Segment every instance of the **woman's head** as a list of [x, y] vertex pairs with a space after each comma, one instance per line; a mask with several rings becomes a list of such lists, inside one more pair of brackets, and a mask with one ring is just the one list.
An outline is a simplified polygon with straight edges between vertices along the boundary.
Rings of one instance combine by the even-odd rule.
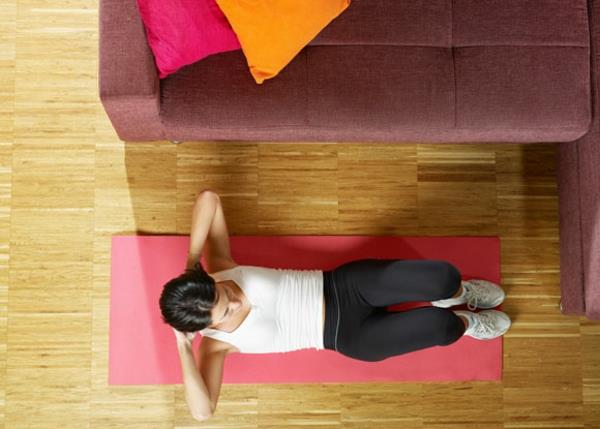
[[163, 290], [159, 301], [162, 315], [164, 321], [179, 331], [184, 332], [195, 332], [204, 329], [212, 324], [212, 310], [215, 305], [216, 292], [215, 281], [202, 268], [199, 263], [193, 269], [189, 269], [179, 276], [166, 283]]

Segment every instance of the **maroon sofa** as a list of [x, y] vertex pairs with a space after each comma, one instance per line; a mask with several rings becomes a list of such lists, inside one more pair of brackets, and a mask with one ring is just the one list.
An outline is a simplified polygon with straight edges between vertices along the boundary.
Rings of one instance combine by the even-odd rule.
[[100, 0], [100, 98], [120, 138], [127, 141], [172, 140], [340, 141], [381, 142], [518, 142], [522, 143], [559, 142], [559, 175], [562, 312], [600, 320], [600, 128], [597, 101], [597, 48], [599, 40], [600, 0], [354, 0], [350, 8], [332, 23], [275, 78], [260, 85], [254, 84], [241, 51], [215, 55], [185, 68], [169, 78], [159, 81], [134, 0]]

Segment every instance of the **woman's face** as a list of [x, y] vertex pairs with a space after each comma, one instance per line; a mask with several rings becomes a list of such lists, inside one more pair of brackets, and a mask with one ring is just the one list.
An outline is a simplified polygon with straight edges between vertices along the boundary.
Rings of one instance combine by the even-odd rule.
[[225, 282], [219, 282], [215, 283], [216, 295], [216, 303], [211, 312], [212, 321], [213, 321], [212, 327], [226, 322], [231, 319], [231, 317], [240, 311], [243, 303], [237, 298], [230, 285]]

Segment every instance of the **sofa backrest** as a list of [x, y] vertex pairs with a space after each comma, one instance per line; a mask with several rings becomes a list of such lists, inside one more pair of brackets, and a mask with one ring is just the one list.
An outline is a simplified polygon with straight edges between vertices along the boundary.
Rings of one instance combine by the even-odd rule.
[[527, 45], [560, 46], [577, 46], [586, 47], [589, 43], [588, 0], [401, 0], [353, 0], [351, 6], [328, 26], [312, 41], [311, 45], [377, 44], [390, 45], [456, 47], [492, 45], [518, 46]]

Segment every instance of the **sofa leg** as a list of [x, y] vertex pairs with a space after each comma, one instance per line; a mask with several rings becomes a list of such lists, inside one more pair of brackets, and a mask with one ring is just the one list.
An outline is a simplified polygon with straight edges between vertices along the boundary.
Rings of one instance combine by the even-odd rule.
[[559, 303], [559, 308], [561, 313], [563, 313], [563, 309], [562, 300], [560, 300]]
[[183, 143], [182, 141], [172, 140], [170, 142], [176, 145], [182, 144]]

